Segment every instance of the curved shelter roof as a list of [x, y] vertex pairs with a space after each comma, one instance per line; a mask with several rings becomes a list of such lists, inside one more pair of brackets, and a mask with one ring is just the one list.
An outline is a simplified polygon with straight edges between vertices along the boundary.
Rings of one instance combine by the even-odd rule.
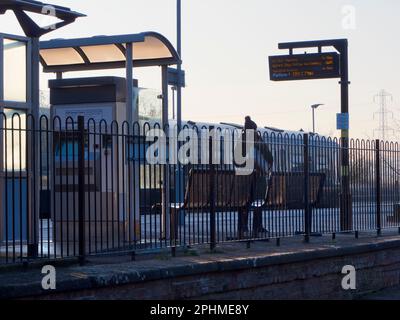
[[180, 63], [180, 57], [168, 39], [156, 32], [145, 32], [136, 34], [112, 36], [98, 36], [89, 38], [69, 39], [58, 39], [40, 42], [40, 52], [41, 62], [43, 66], [44, 72], [62, 72], [125, 68], [127, 56], [127, 44], [132, 43], [133, 67], [161, 66], [166, 65], [174, 65]]

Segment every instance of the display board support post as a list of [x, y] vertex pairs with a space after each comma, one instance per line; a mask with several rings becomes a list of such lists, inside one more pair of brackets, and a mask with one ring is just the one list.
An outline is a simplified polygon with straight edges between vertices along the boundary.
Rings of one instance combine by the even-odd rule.
[[[349, 128], [341, 128], [341, 183], [340, 206], [340, 221], [341, 231], [352, 231], [353, 227], [352, 210], [352, 198], [350, 190], [350, 173]], [[343, 40], [334, 47], [340, 52], [340, 62], [341, 78], [340, 82], [341, 90], [341, 113], [349, 115], [349, 86], [350, 84], [349, 79], [348, 56], [348, 40]]]
[[[334, 78], [340, 78], [341, 94], [341, 113], [349, 120], [349, 86], [348, 43], [348, 39], [336, 39], [332, 40], [306, 41], [301, 42], [279, 43], [279, 49], [289, 49], [289, 56], [270, 57], [270, 74], [271, 80], [277, 81], [300, 80]], [[350, 187], [350, 161], [349, 138], [349, 125], [341, 127], [340, 150], [341, 150], [340, 161], [341, 192], [340, 195], [340, 228], [342, 232], [353, 231], [352, 199]], [[329, 55], [322, 52], [322, 47], [334, 47], [339, 53], [339, 67], [333, 68], [320, 60], [328, 59]], [[290, 68], [286, 66], [292, 59], [297, 59], [300, 64], [308, 59], [315, 59], [320, 59], [318, 71], [314, 67], [310, 69], [309, 64], [303, 63], [301, 67], [293, 66]], [[318, 54], [293, 55], [293, 50], [302, 48], [318, 48]], [[291, 59], [284, 64], [279, 62], [281, 58], [284, 62], [287, 57]], [[331, 58], [330, 63], [335, 66], [335, 58]]]

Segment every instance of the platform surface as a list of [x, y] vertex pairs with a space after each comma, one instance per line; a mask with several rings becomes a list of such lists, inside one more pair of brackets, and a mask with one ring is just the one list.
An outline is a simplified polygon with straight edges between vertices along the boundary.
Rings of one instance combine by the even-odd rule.
[[[334, 240], [330, 237], [313, 237], [310, 244], [303, 243], [302, 237], [282, 239], [280, 247], [276, 245], [275, 241], [265, 242], [254, 242], [249, 249], [245, 243], [233, 243], [218, 246], [215, 252], [210, 252], [209, 247], [203, 246], [177, 252], [177, 257], [172, 257], [169, 251], [164, 251], [147, 255], [139, 255], [134, 262], [131, 256], [115, 256], [89, 257], [86, 266], [79, 266], [73, 260], [66, 264], [56, 264], [57, 274], [57, 292], [84, 290], [124, 284], [140, 283], [144, 281], [159, 280], [198, 274], [263, 267], [286, 263], [309, 261], [349, 254], [367, 253], [376, 250], [400, 248], [400, 237], [395, 230], [386, 230], [383, 237], [378, 237], [373, 233], [360, 233], [359, 239], [355, 239], [354, 234], [341, 234]], [[44, 294], [41, 285], [42, 278], [41, 267], [33, 265], [26, 269], [7, 267], [0, 270], [0, 299], [31, 297]]]

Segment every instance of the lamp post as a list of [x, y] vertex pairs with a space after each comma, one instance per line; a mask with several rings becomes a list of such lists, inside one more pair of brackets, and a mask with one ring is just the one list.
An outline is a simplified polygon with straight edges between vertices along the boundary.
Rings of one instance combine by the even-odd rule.
[[312, 114], [313, 130], [313, 134], [317, 133], [316, 132], [315, 127], [315, 110], [319, 107], [325, 105], [323, 104], [315, 104], [311, 106], [312, 110]]

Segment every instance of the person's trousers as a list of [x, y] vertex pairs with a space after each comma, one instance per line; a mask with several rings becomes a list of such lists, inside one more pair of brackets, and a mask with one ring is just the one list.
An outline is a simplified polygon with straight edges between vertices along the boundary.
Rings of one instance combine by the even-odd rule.
[[[249, 223], [249, 210], [247, 209], [241, 209], [239, 212], [238, 230], [240, 238], [244, 238], [244, 233], [249, 231], [248, 225]], [[252, 232], [253, 230], [253, 235], [257, 236], [257, 234], [261, 231], [263, 227], [262, 222], [262, 209], [254, 209], [253, 212], [253, 225]]]

